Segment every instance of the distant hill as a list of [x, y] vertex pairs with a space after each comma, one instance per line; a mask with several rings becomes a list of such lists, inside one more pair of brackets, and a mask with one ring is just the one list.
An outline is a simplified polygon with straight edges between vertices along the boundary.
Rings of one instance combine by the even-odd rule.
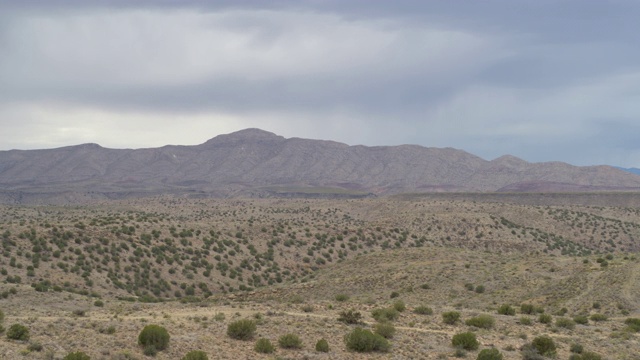
[[640, 169], [636, 168], [631, 168], [615, 167], [617, 168], [624, 171], [638, 175], [640, 175]]
[[509, 155], [488, 161], [464, 151], [451, 148], [430, 148], [414, 145], [386, 146], [352, 146], [332, 141], [286, 138], [258, 129], [248, 129], [218, 136], [202, 144], [194, 146], [168, 146], [144, 149], [108, 149], [95, 144], [89, 144], [42, 150], [13, 150], [0, 152], [0, 202], [28, 202], [51, 197], [67, 201], [77, 201], [87, 198], [119, 198], [167, 193], [188, 194], [192, 196], [217, 197], [250, 196], [360, 197], [410, 192], [558, 192], [633, 191], [640, 190], [640, 176], [609, 166], [579, 167], [560, 162], [530, 163]]

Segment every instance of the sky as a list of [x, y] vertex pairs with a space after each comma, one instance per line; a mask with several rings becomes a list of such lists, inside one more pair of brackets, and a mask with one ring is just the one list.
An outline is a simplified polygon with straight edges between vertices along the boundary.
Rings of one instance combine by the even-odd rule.
[[640, 0], [608, 0], [289, 0], [170, 0], [0, 0], [0, 150], [50, 148], [93, 142], [109, 148], [138, 148], [200, 144], [215, 136], [247, 128], [259, 128], [287, 137], [322, 139], [369, 146], [411, 144], [462, 149], [488, 160], [510, 154], [532, 162], [561, 161], [577, 165], [605, 164], [640, 168]]

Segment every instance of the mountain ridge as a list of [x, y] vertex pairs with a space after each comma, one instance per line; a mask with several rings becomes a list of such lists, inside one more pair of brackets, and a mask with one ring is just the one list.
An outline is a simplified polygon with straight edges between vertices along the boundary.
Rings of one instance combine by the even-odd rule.
[[288, 195], [302, 197], [308, 188], [323, 188], [327, 197], [339, 192], [344, 196], [379, 195], [413, 192], [474, 192], [635, 191], [640, 190], [640, 176], [606, 165], [581, 167], [560, 162], [530, 163], [511, 155], [505, 155], [489, 161], [460, 149], [424, 147], [418, 145], [378, 146], [350, 145], [333, 141], [283, 137], [267, 131], [252, 128], [214, 137], [199, 145], [167, 145], [156, 148], [128, 149], [111, 149], [90, 143], [52, 149], [0, 151], [0, 189], [6, 193], [25, 192], [65, 192], [90, 193], [94, 196], [110, 192], [128, 193], [132, 196], [153, 193], [184, 193], [201, 196], [222, 197], [244, 196], [255, 197]]

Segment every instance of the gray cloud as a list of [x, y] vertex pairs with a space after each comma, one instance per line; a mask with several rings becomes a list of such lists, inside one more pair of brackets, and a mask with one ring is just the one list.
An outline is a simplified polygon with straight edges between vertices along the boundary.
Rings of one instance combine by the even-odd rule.
[[[198, 143], [223, 132], [254, 126], [289, 136], [335, 139], [349, 143], [370, 145], [410, 143], [461, 148], [490, 159], [509, 152], [530, 161], [560, 160], [582, 165], [601, 163], [640, 167], [640, 147], [627, 137], [638, 134], [635, 124], [640, 114], [640, 56], [637, 19], [640, 5], [633, 1], [602, 2], [598, 1], [402, 1], [150, 1], [16, 1], [0, 0], [0, 120], [11, 133], [0, 134], [0, 149], [60, 146], [83, 142], [101, 142], [107, 145], [134, 147], [163, 145], [160, 141], [189, 144]], [[154, 132], [131, 134], [151, 126]], [[184, 130], [177, 131], [176, 118]]]

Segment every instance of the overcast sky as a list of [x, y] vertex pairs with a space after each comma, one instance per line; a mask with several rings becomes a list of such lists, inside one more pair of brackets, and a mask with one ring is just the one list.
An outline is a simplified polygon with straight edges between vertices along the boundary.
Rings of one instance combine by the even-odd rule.
[[489, 160], [508, 153], [534, 162], [558, 160], [578, 165], [606, 164], [640, 168], [640, 0], [589, 0], [415, 0], [256, 0], [252, 1], [142, 0], [0, 0], [0, 150], [48, 148], [91, 142], [114, 148], [143, 148], [168, 144], [195, 145], [218, 135], [254, 126], [283, 136], [335, 140], [349, 144], [380, 145], [418, 144], [429, 147], [455, 147]]

